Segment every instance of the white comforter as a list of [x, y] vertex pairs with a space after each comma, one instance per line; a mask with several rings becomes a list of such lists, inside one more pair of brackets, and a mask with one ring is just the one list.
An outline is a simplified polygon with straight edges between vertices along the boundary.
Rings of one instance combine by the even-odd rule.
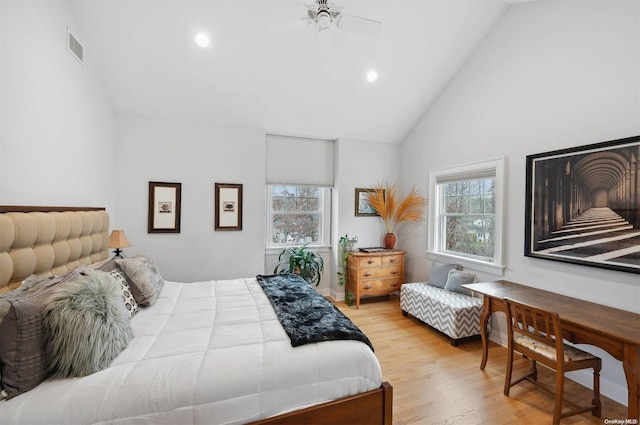
[[381, 385], [381, 370], [376, 357], [364, 343], [353, 341], [330, 341], [293, 348], [263, 291], [255, 279], [245, 279], [192, 283], [167, 282], [156, 304], [141, 311], [131, 320], [136, 337], [108, 369], [86, 377], [61, 380], [47, 380], [36, 388], [11, 400], [0, 402], [0, 424], [85, 424], [94, 423], [133, 424], [211, 424], [244, 423], [376, 388]]

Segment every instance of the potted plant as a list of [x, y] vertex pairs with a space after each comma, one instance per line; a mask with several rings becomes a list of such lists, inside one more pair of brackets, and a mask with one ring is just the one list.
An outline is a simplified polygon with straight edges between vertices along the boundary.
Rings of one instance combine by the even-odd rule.
[[383, 221], [385, 227], [386, 233], [384, 240], [386, 248], [394, 248], [396, 239], [395, 232], [398, 225], [404, 222], [418, 222], [423, 220], [424, 208], [426, 204], [425, 198], [419, 195], [415, 187], [410, 192], [404, 199], [400, 199], [399, 189], [397, 185], [391, 185], [383, 183], [375, 186], [373, 191], [366, 194], [369, 204], [380, 216]]
[[285, 273], [292, 273], [297, 274], [310, 284], [315, 283], [316, 287], [320, 282], [324, 266], [324, 260], [319, 254], [309, 249], [307, 244], [300, 247], [292, 247], [286, 248], [278, 255], [278, 263], [274, 269], [274, 273], [278, 274]]
[[345, 290], [345, 303], [350, 306], [355, 304], [354, 298], [352, 294], [349, 294], [346, 283], [348, 274], [347, 265], [347, 261], [350, 251], [354, 250], [358, 240], [357, 236], [349, 238], [347, 234], [345, 236], [341, 236], [338, 243], [338, 259], [341, 270], [337, 272], [339, 286], [343, 286]]

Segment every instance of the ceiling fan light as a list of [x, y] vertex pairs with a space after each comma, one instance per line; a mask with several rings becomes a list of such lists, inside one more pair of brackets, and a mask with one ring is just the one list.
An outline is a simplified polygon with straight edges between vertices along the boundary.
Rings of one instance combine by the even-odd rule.
[[317, 14], [316, 19], [316, 27], [319, 31], [324, 30], [329, 28], [331, 23], [331, 18], [329, 12], [325, 10], [322, 10]]

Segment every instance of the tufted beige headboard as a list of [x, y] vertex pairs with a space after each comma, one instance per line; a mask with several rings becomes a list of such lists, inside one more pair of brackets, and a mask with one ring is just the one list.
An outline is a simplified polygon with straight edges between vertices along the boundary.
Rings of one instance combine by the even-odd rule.
[[83, 264], [90, 264], [108, 258], [109, 222], [108, 213], [102, 208], [52, 207], [30, 207], [0, 206], [0, 293], [15, 288], [29, 275], [36, 274], [45, 276], [65, 273]]

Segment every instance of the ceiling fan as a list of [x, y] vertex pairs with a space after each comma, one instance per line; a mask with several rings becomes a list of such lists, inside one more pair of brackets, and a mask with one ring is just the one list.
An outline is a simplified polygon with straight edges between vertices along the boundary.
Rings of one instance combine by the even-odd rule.
[[341, 13], [342, 8], [327, 0], [316, 0], [315, 4], [307, 5], [307, 16], [296, 22], [306, 25], [315, 24], [317, 31], [322, 31], [330, 28], [334, 23], [336, 27], [364, 35], [371, 36], [377, 35], [381, 29], [381, 22], [357, 16], [345, 14]]

